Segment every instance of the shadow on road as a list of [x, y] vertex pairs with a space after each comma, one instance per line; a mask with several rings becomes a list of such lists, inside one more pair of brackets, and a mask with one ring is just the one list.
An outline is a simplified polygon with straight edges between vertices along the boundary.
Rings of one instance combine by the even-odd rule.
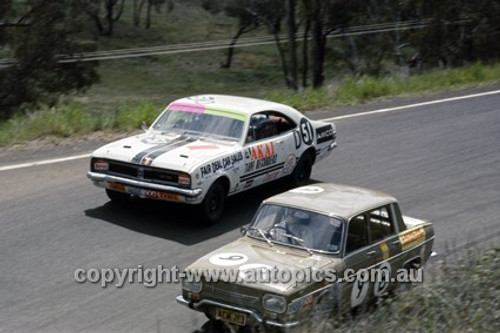
[[270, 184], [266, 184], [256, 188], [228, 198], [223, 218], [216, 225], [208, 226], [203, 224], [197, 215], [195, 207], [188, 205], [181, 205], [158, 201], [133, 198], [123, 205], [108, 202], [101, 206], [83, 211], [86, 216], [114, 224], [124, 228], [145, 234], [174, 241], [186, 245], [192, 245], [217, 236], [238, 228], [250, 222], [257, 208], [264, 199], [290, 189], [290, 185], [281, 180]]

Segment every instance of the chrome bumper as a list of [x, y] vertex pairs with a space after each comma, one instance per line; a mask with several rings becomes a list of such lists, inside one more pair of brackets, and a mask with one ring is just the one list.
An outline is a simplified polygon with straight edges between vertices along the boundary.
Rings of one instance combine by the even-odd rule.
[[329, 145], [327, 150], [330, 151], [336, 148], [337, 148], [338, 145], [336, 141], [334, 142], [333, 142]]
[[204, 299], [196, 303], [193, 303], [187, 300], [181, 295], [176, 297], [176, 301], [180, 304], [188, 307], [194, 310], [200, 311], [204, 312], [200, 308], [204, 306], [212, 306], [219, 307], [227, 309], [244, 313], [254, 318], [257, 322], [268, 325], [281, 328], [292, 328], [297, 326], [301, 323], [299, 321], [287, 322], [280, 322], [272, 320], [266, 320], [259, 314], [254, 311], [236, 306], [226, 304], [215, 301]]
[[87, 177], [94, 182], [101, 183], [111, 182], [118, 183], [144, 189], [162, 191], [180, 194], [184, 196], [194, 198], [200, 196], [202, 193], [202, 189], [184, 189], [172, 186], [158, 184], [146, 182], [105, 174], [93, 172], [87, 172]]

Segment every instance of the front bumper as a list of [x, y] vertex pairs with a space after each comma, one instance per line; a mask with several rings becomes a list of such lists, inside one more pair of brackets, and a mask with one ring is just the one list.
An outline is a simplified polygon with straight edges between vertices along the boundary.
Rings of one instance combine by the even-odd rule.
[[191, 302], [187, 300], [181, 295], [176, 297], [176, 301], [180, 304], [188, 307], [191, 309], [203, 312], [205, 312], [204, 308], [214, 307], [218, 307], [247, 314], [250, 317], [258, 324], [263, 324], [280, 328], [290, 329], [296, 327], [300, 325], [300, 321], [284, 322], [273, 320], [265, 319], [258, 313], [252, 310], [247, 309], [236, 306], [223, 303], [207, 299], [203, 299], [196, 303]]
[[[125, 192], [130, 194], [148, 198], [156, 198], [153, 196], [141, 195], [142, 191], [158, 191], [164, 193], [172, 193], [180, 196], [182, 202], [194, 204], [200, 203], [202, 200], [202, 189], [185, 189], [166, 185], [158, 184], [132, 179], [89, 171], [86, 176], [97, 186], [100, 187], [109, 188], [109, 184], [120, 184], [125, 186]], [[176, 200], [163, 199], [169, 201], [178, 201]], [[159, 196], [155, 199], [161, 199]]]

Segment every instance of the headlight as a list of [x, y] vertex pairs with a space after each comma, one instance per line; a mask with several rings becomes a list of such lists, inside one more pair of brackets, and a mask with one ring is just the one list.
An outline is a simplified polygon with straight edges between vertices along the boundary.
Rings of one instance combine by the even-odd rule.
[[262, 299], [262, 304], [264, 309], [271, 312], [281, 313], [285, 312], [286, 308], [286, 301], [283, 297], [269, 294], [265, 294]]
[[107, 161], [97, 159], [93, 161], [93, 167], [95, 171], [105, 171], [109, 170], [109, 165]]
[[179, 185], [183, 185], [189, 187], [191, 183], [191, 180], [189, 175], [187, 174], [179, 174], [178, 177], [178, 181]]
[[182, 288], [188, 291], [198, 293], [202, 291], [203, 287], [203, 282], [201, 281], [191, 281], [186, 278], [182, 280]]

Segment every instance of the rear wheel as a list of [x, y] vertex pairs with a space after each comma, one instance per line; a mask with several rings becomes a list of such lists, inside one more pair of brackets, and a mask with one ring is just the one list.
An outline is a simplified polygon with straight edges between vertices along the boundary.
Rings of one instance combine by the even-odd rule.
[[292, 180], [294, 185], [297, 186], [305, 185], [310, 178], [312, 170], [312, 165], [313, 163], [311, 155], [307, 152], [305, 152], [298, 161], [296, 166], [292, 175]]
[[108, 189], [106, 189], [106, 193], [108, 197], [112, 202], [119, 203], [123, 203], [127, 201], [130, 197], [130, 195], [126, 193], [116, 191]]
[[223, 213], [226, 196], [226, 191], [224, 187], [220, 181], [216, 181], [210, 188], [201, 204], [201, 211], [203, 219], [209, 224], [213, 224], [217, 222], [221, 218]]

